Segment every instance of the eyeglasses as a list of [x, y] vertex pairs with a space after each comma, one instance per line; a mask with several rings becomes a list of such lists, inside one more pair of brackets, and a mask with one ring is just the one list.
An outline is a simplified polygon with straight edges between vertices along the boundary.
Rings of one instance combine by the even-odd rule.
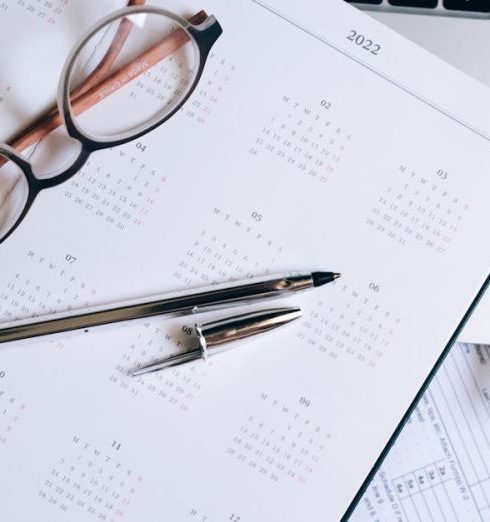
[[[0, 244], [10, 236], [23, 220], [40, 191], [63, 183], [79, 171], [93, 152], [125, 144], [144, 135], [160, 126], [179, 111], [195, 89], [200, 79], [210, 50], [222, 33], [221, 27], [216, 19], [202, 11], [187, 20], [161, 8], [139, 5], [145, 0], [131, 0], [127, 7], [107, 16], [93, 26], [77, 43], [67, 59], [59, 82], [57, 107], [50, 110], [14, 137], [9, 144], [0, 144]], [[151, 96], [134, 98], [132, 88], [138, 77], [158, 65], [158, 88], [154, 89]], [[36, 163], [19, 153], [31, 151], [41, 139], [45, 145], [45, 154], [36, 154]]]

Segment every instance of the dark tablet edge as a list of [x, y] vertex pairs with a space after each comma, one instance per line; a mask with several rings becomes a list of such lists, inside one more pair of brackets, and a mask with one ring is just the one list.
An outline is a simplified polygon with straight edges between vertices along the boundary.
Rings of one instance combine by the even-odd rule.
[[371, 482], [375, 476], [395, 442], [429, 386], [431, 382], [447, 356], [469, 318], [475, 309], [485, 292], [490, 286], [490, 275], [489, 275], [454, 332], [449, 341], [421, 386], [407, 410], [396, 428], [364, 481], [360, 487], [345, 513], [340, 520], [340, 522], [347, 522], [362, 498]]

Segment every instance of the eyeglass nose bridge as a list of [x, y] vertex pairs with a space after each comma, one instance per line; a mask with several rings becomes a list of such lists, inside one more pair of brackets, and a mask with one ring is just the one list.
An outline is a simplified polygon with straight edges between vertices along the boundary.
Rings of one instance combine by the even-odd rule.
[[44, 189], [42, 180], [38, 179], [34, 174], [32, 166], [29, 160], [20, 155], [14, 148], [4, 143], [0, 143], [0, 169], [4, 163], [3, 158], [5, 158], [17, 166], [22, 172], [27, 181], [28, 185], [29, 195], [28, 199], [34, 199], [40, 191]]
[[59, 185], [70, 178], [81, 169], [89, 157], [92, 151], [81, 143], [81, 148], [75, 160], [71, 163], [69, 167], [60, 169], [60, 174], [54, 173], [52, 176], [44, 178], [37, 177], [34, 172], [33, 166], [29, 160], [25, 158], [9, 145], [0, 143], [0, 155], [11, 161], [20, 168], [27, 180], [29, 187], [29, 191], [34, 199], [40, 191]]
[[4, 143], [0, 143], [0, 169], [3, 165], [2, 158], [9, 160], [18, 167], [24, 176], [27, 183], [27, 195], [24, 206], [17, 218], [13, 223], [9, 230], [4, 235], [0, 235], [0, 245], [8, 239], [21, 223], [29, 211], [40, 192], [44, 190], [61, 184], [69, 179], [81, 169], [92, 152], [84, 147], [83, 144], [75, 161], [65, 170], [58, 174], [48, 178], [38, 178], [35, 174], [31, 162], [19, 154], [15, 149]]

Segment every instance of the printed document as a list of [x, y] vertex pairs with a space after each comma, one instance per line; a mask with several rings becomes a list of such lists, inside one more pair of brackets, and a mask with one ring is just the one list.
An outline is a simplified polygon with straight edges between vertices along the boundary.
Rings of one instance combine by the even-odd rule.
[[490, 416], [488, 387], [490, 380], [488, 369], [490, 362], [490, 347], [481, 345], [457, 344], [453, 348], [374, 479], [352, 517], [352, 522], [395, 521], [413, 522], [480, 521], [488, 521], [490, 510], [490, 439]]

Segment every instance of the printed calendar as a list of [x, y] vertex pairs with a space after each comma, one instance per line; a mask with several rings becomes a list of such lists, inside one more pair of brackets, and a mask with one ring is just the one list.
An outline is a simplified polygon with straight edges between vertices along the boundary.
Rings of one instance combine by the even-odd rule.
[[[474, 429], [475, 443], [467, 463], [455, 464], [458, 440], [451, 436], [454, 447], [444, 445], [459, 371], [476, 378], [483, 400], [463, 402], [462, 409], [483, 407], [486, 391], [480, 380], [488, 361], [486, 351], [477, 365], [465, 345], [457, 345], [437, 378], [406, 424], [412, 440], [430, 439], [430, 453], [400, 457], [407, 444], [403, 434], [377, 475], [369, 474], [488, 277], [490, 246], [480, 239], [487, 235], [490, 147], [488, 91], [344, 3], [241, 0], [234, 2], [157, 0], [153, 3], [187, 17], [202, 9], [216, 16], [224, 30], [206, 63], [201, 81], [183, 108], [158, 129], [130, 143], [95, 153], [72, 179], [41, 194], [19, 228], [0, 248], [0, 321], [4, 325], [15, 320], [288, 271], [332, 270], [343, 274], [336, 282], [276, 303], [302, 307], [302, 319], [278, 331], [208, 360], [136, 377], [130, 375], [137, 366], [195, 347], [194, 325], [233, 314], [233, 310], [218, 310], [188, 317], [152, 318], [1, 346], [0, 356], [0, 520], [62, 522], [161, 520], [189, 522], [281, 522], [347, 520], [359, 500], [353, 519], [376, 520], [388, 513], [394, 520], [452, 520], [444, 494], [460, 509], [485, 510], [488, 505], [488, 471], [477, 457], [483, 434]], [[92, 23], [119, 6], [116, 2], [0, 0], [0, 72], [0, 136], [3, 141], [50, 105], [68, 49]], [[161, 63], [136, 78], [117, 94], [128, 111], [165, 95], [173, 70], [186, 66], [177, 53], [172, 63]], [[34, 91], [25, 80], [34, 74], [33, 46], [8, 48], [14, 33], [38, 42], [38, 55], [47, 57]], [[348, 36], [354, 31], [373, 43], [366, 48]], [[43, 142], [28, 153], [42, 160]], [[11, 72], [12, 51], [18, 66]]]

